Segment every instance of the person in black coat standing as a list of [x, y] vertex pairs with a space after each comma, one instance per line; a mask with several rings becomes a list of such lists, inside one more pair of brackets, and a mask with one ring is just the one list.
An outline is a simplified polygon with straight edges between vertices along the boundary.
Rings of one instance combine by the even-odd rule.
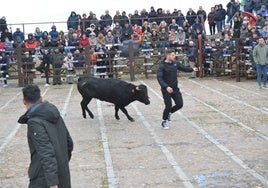
[[28, 170], [29, 180], [30, 178], [29, 188], [71, 188], [71, 182], [69, 166], [69, 162], [71, 158], [73, 147], [73, 142], [64, 122], [56, 106], [44, 100], [44, 103], [40, 94], [40, 88], [36, 85], [28, 85], [22, 89], [23, 97], [23, 103], [27, 109], [26, 113], [19, 118], [18, 122], [22, 124], [27, 124], [27, 135], [31, 158], [30, 165]]
[[[180, 63], [175, 61], [175, 51], [172, 49], [170, 49], [166, 51], [166, 56], [161, 62], [158, 69], [157, 74], [157, 79], [161, 87], [161, 90], [163, 97], [165, 105], [165, 108], [163, 112], [162, 118], [162, 122], [161, 124], [163, 129], [169, 129], [168, 122], [171, 122], [170, 115], [183, 107], [183, 102], [182, 95], [179, 88], [178, 89], [177, 71], [180, 70], [185, 72], [189, 72], [198, 71], [197, 67], [191, 68], [192, 67], [187, 67]], [[172, 106], [172, 99], [174, 100], [175, 104], [176, 105]]]

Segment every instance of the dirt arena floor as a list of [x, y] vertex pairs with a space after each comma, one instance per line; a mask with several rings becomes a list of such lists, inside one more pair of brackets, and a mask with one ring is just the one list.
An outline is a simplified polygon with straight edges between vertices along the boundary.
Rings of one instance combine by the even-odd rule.
[[[58, 107], [66, 123], [74, 142], [74, 150], [70, 165], [73, 188], [96, 188], [100, 187], [121, 188], [237, 188], [268, 188], [268, 89], [258, 89], [256, 80], [242, 80], [238, 83], [234, 79], [218, 77], [214, 78], [188, 79], [189, 74], [185, 74], [178, 79], [184, 100], [184, 107], [172, 116], [172, 122], [169, 130], [161, 130], [161, 119], [164, 106], [159, 86], [154, 75], [147, 79], [142, 76], [138, 77], [134, 83], [147, 85], [151, 103], [147, 106], [139, 102], [130, 103], [127, 109], [136, 122], [129, 122], [121, 111], [119, 115], [121, 119], [119, 121], [114, 118], [114, 106], [102, 101], [92, 100], [89, 107], [95, 115], [95, 119], [83, 119], [80, 105], [81, 97], [75, 84], [67, 84], [44, 87], [44, 79], [36, 79], [35, 83], [40, 85], [44, 99], [53, 103]], [[26, 135], [27, 125], [17, 124], [18, 117], [26, 111], [22, 103], [22, 96], [21, 89], [15, 80], [10, 80], [7, 88], [0, 87], [0, 188], [26, 188], [28, 183], [27, 170], [30, 159]]]

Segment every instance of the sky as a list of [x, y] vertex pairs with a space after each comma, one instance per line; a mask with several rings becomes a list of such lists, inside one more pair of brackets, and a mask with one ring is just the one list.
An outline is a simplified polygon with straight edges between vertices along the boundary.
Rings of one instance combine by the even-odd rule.
[[[86, 12], [87, 16], [89, 12], [92, 11], [96, 14], [98, 19], [103, 13], [104, 15], [105, 10], [109, 10], [112, 17], [115, 15], [115, 11], [118, 10], [121, 12], [124, 10], [127, 14], [132, 13], [136, 10], [141, 11], [144, 7], [148, 12], [153, 5], [155, 9], [159, 8], [168, 9], [173, 13], [174, 8], [180, 9], [185, 16], [189, 8], [193, 8], [196, 12], [201, 5], [208, 15], [210, 8], [216, 4], [222, 4], [225, 8], [229, 0], [135, 0], [131, 1], [127, 0], [68, 0], [41, 1], [33, 0], [20, 0], [15, 2], [18, 9], [14, 10], [11, 5], [9, 1], [5, 1], [1, 2], [1, 7], [8, 7], [6, 8], [1, 8], [0, 17], [5, 16], [8, 24], [11, 24], [12, 33], [18, 27], [26, 33], [34, 32], [35, 27], [39, 26], [42, 31], [50, 31], [51, 26], [54, 24], [56, 25], [58, 31], [62, 30], [67, 31], [66, 23], [58, 23], [61, 22], [66, 22], [70, 15], [71, 11], [75, 11], [76, 13], [81, 15]], [[42, 25], [36, 24], [42, 22], [44, 23]], [[22, 23], [27, 23], [23, 27]], [[27, 24], [29, 23], [36, 23], [34, 24]]]

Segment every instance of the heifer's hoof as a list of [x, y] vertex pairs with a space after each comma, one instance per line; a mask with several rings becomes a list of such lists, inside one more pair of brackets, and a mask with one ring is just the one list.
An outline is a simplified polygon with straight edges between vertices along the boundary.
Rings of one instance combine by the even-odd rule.
[[118, 117], [115, 118], [118, 120], [120, 120], [120, 118]]
[[83, 113], [83, 118], [86, 119], [86, 115], [84, 114]]
[[136, 121], [132, 118], [130, 118], [128, 119], [132, 122]]
[[90, 115], [90, 118], [93, 119], [94, 119], [94, 115]]

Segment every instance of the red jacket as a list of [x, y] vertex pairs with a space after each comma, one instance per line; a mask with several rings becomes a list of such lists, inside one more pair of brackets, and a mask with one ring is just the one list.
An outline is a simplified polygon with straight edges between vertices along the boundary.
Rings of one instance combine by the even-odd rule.
[[86, 38], [80, 38], [79, 42], [79, 46], [89, 46], [90, 44], [89, 40], [86, 36]]

